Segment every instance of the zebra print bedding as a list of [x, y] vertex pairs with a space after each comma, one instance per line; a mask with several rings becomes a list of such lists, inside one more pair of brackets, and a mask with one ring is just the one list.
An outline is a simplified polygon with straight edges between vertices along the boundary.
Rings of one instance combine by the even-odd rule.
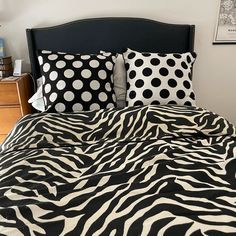
[[201, 108], [171, 105], [161, 106], [150, 105], [138, 107], [128, 107], [121, 109], [111, 109], [87, 112], [52, 114], [32, 114], [21, 119], [3, 144], [0, 157], [0, 235], [6, 235], [194, 235], [236, 235], [236, 183], [235, 179], [236, 167], [236, 129], [222, 117]]

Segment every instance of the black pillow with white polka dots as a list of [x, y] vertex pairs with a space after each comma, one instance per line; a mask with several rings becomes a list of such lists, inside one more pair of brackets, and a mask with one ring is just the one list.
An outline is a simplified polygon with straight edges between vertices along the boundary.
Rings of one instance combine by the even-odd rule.
[[114, 63], [112, 56], [96, 55], [75, 55], [64, 53], [54, 52], [43, 50], [38, 53], [38, 59], [42, 76], [43, 76], [43, 94], [45, 106], [47, 112], [70, 112], [94, 110], [109, 108], [115, 107], [116, 100], [113, 88], [113, 69]]
[[192, 87], [191, 74], [193, 64], [196, 58], [196, 54], [188, 52], [183, 54], [177, 53], [166, 54], [160, 53], [142, 53], [129, 49], [123, 54], [127, 73], [127, 92], [126, 101], [129, 106], [155, 104], [160, 105], [173, 104], [195, 106], [195, 95]]

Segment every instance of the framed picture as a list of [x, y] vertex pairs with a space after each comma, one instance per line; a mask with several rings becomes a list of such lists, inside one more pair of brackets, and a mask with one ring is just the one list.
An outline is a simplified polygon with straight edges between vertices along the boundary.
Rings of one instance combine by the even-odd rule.
[[5, 56], [4, 53], [4, 41], [1, 37], [0, 39], [0, 58]]
[[220, 0], [219, 14], [218, 17], [216, 29], [213, 44], [232, 44], [236, 43], [236, 0]]

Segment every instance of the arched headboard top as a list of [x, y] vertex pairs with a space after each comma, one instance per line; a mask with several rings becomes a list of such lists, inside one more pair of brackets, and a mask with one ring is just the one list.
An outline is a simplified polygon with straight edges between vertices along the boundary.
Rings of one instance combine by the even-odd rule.
[[108, 18], [99, 18], [79, 20], [64, 24], [51, 27], [27, 29], [27, 39], [32, 72], [34, 79], [40, 77], [40, 72], [37, 57], [37, 51], [42, 49], [63, 52], [87, 54], [97, 53], [101, 50], [112, 52], [122, 52], [126, 48], [130, 48], [138, 51], [155, 52], [163, 52], [167, 53], [174, 52], [180, 52], [180, 53], [194, 50], [194, 36], [195, 26], [193, 25], [168, 24], [152, 20], [140, 18], [118, 17], [110, 17]]

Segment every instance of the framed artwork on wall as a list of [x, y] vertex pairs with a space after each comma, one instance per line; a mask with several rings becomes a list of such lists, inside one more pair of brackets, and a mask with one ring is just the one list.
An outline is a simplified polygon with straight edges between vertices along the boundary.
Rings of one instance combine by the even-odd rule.
[[213, 44], [235, 44], [236, 42], [236, 0], [220, 0], [219, 12], [217, 22], [214, 39]]
[[3, 57], [4, 57], [4, 41], [1, 37], [0, 39], [0, 58]]

